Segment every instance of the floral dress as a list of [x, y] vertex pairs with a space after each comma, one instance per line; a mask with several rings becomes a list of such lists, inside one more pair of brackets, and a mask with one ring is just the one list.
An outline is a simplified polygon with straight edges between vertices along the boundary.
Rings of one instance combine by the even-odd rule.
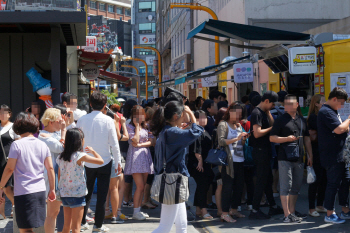
[[87, 196], [88, 192], [86, 184], [85, 176], [84, 161], [79, 166], [76, 162], [84, 156], [90, 156], [83, 152], [75, 152], [71, 157], [71, 161], [65, 161], [57, 157], [56, 161], [59, 167], [60, 173], [60, 178], [58, 186], [59, 193], [61, 197], [80, 197]]
[[[154, 172], [153, 164], [150, 149], [145, 147], [136, 148], [132, 146], [132, 139], [134, 138], [135, 134], [135, 127], [130, 124], [127, 125], [127, 130], [129, 134], [129, 145], [124, 173], [126, 175], [131, 175], [134, 173], [144, 173], [153, 174]], [[149, 131], [145, 129], [141, 128], [139, 135], [140, 138], [139, 143], [143, 143], [148, 141], [149, 139]]]

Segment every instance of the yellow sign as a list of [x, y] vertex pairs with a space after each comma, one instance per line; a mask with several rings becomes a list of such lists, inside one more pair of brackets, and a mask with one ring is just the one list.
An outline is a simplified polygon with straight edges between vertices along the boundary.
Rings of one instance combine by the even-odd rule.
[[315, 62], [315, 58], [314, 54], [297, 54], [295, 58], [294, 60], [293, 58], [293, 62], [294, 64], [303, 63], [311, 63], [309, 62], [313, 63]]

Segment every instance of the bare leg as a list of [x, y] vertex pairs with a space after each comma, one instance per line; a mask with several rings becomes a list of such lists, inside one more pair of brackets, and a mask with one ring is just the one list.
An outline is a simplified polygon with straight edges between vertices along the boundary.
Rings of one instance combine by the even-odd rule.
[[118, 191], [119, 193], [119, 202], [118, 209], [121, 209], [122, 205], [123, 198], [125, 190], [125, 183], [123, 174], [120, 176], [116, 178], [119, 179]]
[[64, 211], [64, 224], [63, 228], [62, 233], [70, 233], [70, 231], [72, 224], [72, 208], [68, 207], [63, 207]]
[[132, 195], [132, 182], [131, 184], [129, 183], [125, 183], [124, 199], [125, 202], [127, 202], [131, 200], [132, 198], [131, 199]]
[[143, 174], [141, 173], [135, 173], [133, 174], [133, 178], [134, 180], [136, 185], [136, 189], [134, 195], [134, 209], [137, 208], [139, 208], [141, 206], [142, 196], [144, 189], [145, 183], [143, 178]]
[[111, 199], [112, 211], [113, 217], [116, 217], [117, 215], [118, 208], [119, 202], [119, 194], [118, 190], [119, 182], [120, 181], [117, 177], [110, 179], [110, 183], [109, 190]]
[[47, 215], [44, 226], [45, 230], [45, 233], [54, 233], [55, 231], [56, 224], [56, 220], [60, 210], [61, 202], [59, 201], [54, 201], [52, 202], [48, 201], [47, 204]]
[[220, 215], [222, 214], [221, 198], [222, 189], [222, 185], [217, 185], [217, 189], [215, 195], [216, 202], [217, 208], [217, 214]]
[[298, 197], [298, 195], [289, 195], [289, 209], [290, 213], [295, 213], [295, 208]]
[[33, 229], [19, 229], [20, 233], [34, 233]]
[[14, 192], [13, 187], [9, 186], [10, 187], [6, 187], [4, 190], [4, 192], [8, 199], [11, 201], [12, 205], [14, 205]]
[[72, 209], [72, 218], [71, 225], [72, 233], [80, 233], [81, 226], [81, 222], [83, 217], [84, 212], [84, 208], [82, 205], [81, 207], [77, 207]]
[[1, 203], [3, 204], [0, 204], [0, 214], [5, 218], [6, 218], [5, 213], [5, 203]]
[[291, 212], [290, 213], [289, 206], [290, 206], [289, 203], [289, 196], [283, 196], [281, 195], [280, 197], [282, 206], [284, 213], [285, 217], [288, 217]]

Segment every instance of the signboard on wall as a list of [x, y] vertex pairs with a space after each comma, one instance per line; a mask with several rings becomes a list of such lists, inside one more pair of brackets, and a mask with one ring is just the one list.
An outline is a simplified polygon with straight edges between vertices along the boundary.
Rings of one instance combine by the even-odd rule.
[[89, 63], [87, 64], [83, 67], [82, 72], [85, 78], [89, 80], [93, 79], [93, 80], [97, 78], [99, 76], [100, 72], [100, 71], [97, 65], [93, 63]]
[[305, 74], [316, 73], [317, 71], [317, 63], [316, 48], [311, 46], [307, 47], [296, 47], [290, 48], [288, 49], [289, 69], [290, 74]]
[[234, 81], [237, 83], [242, 83], [253, 82], [254, 80], [253, 64], [251, 63], [237, 63], [239, 64], [234, 64], [233, 68], [234, 70]]
[[86, 46], [82, 46], [82, 48], [84, 51], [91, 52], [95, 52], [97, 49], [97, 40], [96, 36], [86, 36]]
[[153, 67], [153, 59], [154, 61], [155, 57], [146, 57], [146, 61], [147, 65], [152, 65]]
[[140, 35], [140, 44], [143, 45], [148, 45], [155, 44], [156, 42], [156, 36], [154, 35]]
[[[345, 72], [343, 73], [332, 73], [330, 74], [331, 84], [331, 89], [332, 91], [335, 87], [339, 87], [342, 88], [346, 91], [349, 96], [350, 94], [350, 72]], [[343, 108], [338, 111], [338, 112], [340, 116], [343, 121], [347, 119], [349, 117], [350, 113], [350, 100], [348, 99], [344, 105]]]
[[[210, 76], [205, 78], [201, 78], [202, 87], [213, 87], [217, 86], [217, 79], [215, 75], [214, 76]], [[203, 75], [208, 75], [214, 72], [204, 72], [200, 74]]]

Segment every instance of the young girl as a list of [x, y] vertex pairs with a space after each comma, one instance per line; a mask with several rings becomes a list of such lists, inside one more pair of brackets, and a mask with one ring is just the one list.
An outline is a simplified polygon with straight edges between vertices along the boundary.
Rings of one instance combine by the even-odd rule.
[[146, 123], [146, 118], [144, 109], [141, 106], [137, 105], [132, 108], [131, 118], [131, 122], [127, 125], [127, 129], [129, 134], [129, 147], [126, 161], [125, 170], [125, 175], [132, 175], [136, 185], [136, 190], [134, 194], [134, 208], [133, 219], [138, 220], [145, 220], [148, 216], [148, 215], [140, 211], [142, 200], [144, 188], [147, 180], [148, 174], [153, 174], [153, 164], [149, 147], [152, 147], [152, 142], [149, 136]]
[[[85, 148], [86, 153], [82, 152], [84, 144], [84, 135], [82, 131], [76, 127], [67, 131], [66, 135], [64, 151], [62, 153], [57, 159], [56, 161], [59, 167], [58, 176], [59, 181], [58, 188], [64, 209], [64, 222], [63, 233], [69, 233], [72, 229], [72, 233], [76, 233], [80, 232], [82, 217], [83, 219], [84, 207], [86, 205], [85, 198], [88, 192], [86, 185], [84, 164], [85, 162], [102, 165], [104, 162], [100, 155], [98, 154], [90, 147]], [[94, 156], [87, 155], [86, 152]]]

